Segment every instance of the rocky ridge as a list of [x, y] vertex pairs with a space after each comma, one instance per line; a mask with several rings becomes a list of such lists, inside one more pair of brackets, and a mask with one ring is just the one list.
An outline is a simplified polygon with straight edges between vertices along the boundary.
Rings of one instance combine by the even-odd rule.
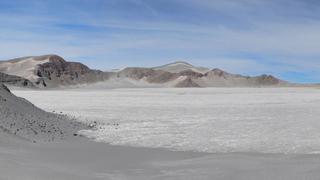
[[81, 63], [75, 62], [69, 62], [65, 60], [61, 57], [56, 55], [46, 55], [42, 56], [33, 56], [21, 58], [5, 61], [0, 62], [0, 71], [7, 74], [21, 77], [26, 79], [30, 81], [34, 86], [39, 87], [47, 87], [52, 88], [62, 86], [79, 85], [77, 84], [93, 83], [101, 81], [108, 79], [108, 73], [103, 72], [98, 70], [93, 70]]
[[[7, 84], [15, 84], [29, 87], [50, 88], [72, 86], [76, 86], [86, 84], [93, 84], [99, 82], [108, 83], [117, 81], [122, 82], [123, 79], [133, 82], [145, 82], [141, 84], [145, 84], [155, 85], [157, 87], [253, 87], [276, 86], [287, 86], [291, 84], [270, 75], [264, 75], [252, 77], [229, 73], [217, 68], [211, 70], [203, 67], [197, 67], [183, 61], [179, 61], [162, 66], [148, 68], [136, 67], [130, 67], [114, 72], [105, 72], [91, 69], [82, 63], [76, 62], [70, 62], [65, 60], [61, 57], [56, 55], [45, 55], [43, 56], [32, 56], [5, 61], [0, 62], [0, 72], [1, 72], [7, 75], [0, 75], [0, 82], [3, 82]], [[131, 83], [130, 87], [137, 83]]]

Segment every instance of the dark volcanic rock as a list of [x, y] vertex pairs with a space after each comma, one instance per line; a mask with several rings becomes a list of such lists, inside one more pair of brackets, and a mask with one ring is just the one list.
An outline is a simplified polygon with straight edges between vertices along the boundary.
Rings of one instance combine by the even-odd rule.
[[1, 83], [5, 84], [10, 85], [25, 87], [34, 87], [33, 83], [32, 82], [28, 80], [18, 76], [10, 75], [3, 73], [0, 72], [0, 83]]
[[97, 70], [93, 70], [86, 66], [81, 63], [75, 62], [67, 62], [62, 58], [56, 55], [51, 55], [47, 56], [41, 56], [34, 59], [40, 60], [49, 59], [49, 62], [38, 65], [38, 68], [36, 74], [40, 77], [37, 84], [41, 84], [44, 86], [49, 86], [53, 87], [61, 85], [73, 85], [87, 83], [92, 83], [105, 80], [109, 78], [109, 74]]
[[126, 68], [118, 73], [117, 77], [123, 77], [130, 78], [135, 80], [139, 80], [143, 79], [150, 83], [165, 83], [170, 81], [176, 79], [179, 75], [175, 73], [172, 73], [160, 70], [156, 70], [149, 68]]
[[186, 71], [179, 72], [178, 75], [181, 76], [186, 76], [194, 78], [200, 78], [204, 76], [202, 73], [200, 73], [190, 70], [184, 70]]
[[183, 88], [186, 87], [199, 87], [201, 86], [196, 83], [190, 78], [186, 78], [186, 79], [182, 81], [175, 85], [175, 87]]
[[[15, 78], [19, 80], [18, 76], [21, 76], [22, 79], [25, 78], [32, 82], [36, 87], [55, 87], [73, 85], [83, 84], [90, 83], [94, 83], [99, 81], [103, 81], [109, 78], [112, 73], [108, 73], [96, 70], [91, 69], [83, 64], [76, 62], [71, 62], [65, 61], [62, 57], [55, 55], [45, 55], [43, 56], [31, 56], [4, 61], [0, 62], [0, 71], [9, 74], [16, 75]], [[13, 82], [13, 79], [9, 80]], [[27, 80], [25, 83], [29, 83]]]
[[232, 75], [220, 69], [216, 68], [212, 70], [204, 74], [206, 75], [203, 76], [210, 76], [208, 77], [212, 76], [216, 76], [220, 77], [227, 78], [227, 76]]
[[256, 81], [257, 84], [268, 86], [266, 85], [275, 85], [281, 83], [281, 80], [278, 79], [271, 75], [260, 75], [262, 76], [253, 77]]
[[3, 84], [0, 84], [0, 87], [6, 91], [10, 93], [11, 92], [8, 87]]

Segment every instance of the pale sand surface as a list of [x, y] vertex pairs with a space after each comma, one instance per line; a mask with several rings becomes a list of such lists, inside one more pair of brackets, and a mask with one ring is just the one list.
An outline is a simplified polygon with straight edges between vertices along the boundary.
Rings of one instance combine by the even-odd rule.
[[[308, 149], [309, 154], [254, 153], [259, 151], [250, 151], [246, 153], [203, 153], [171, 151], [157, 148], [142, 148], [123, 146], [112, 146], [106, 143], [97, 143], [81, 137], [66, 136], [66, 139], [52, 142], [41, 141], [34, 143], [0, 131], [0, 180], [31, 180], [74, 179], [78, 180], [103, 179], [127, 179], [146, 180], [155, 179], [159, 180], [166, 179], [201, 179], [223, 179], [227, 180], [234, 179], [253, 180], [269, 179], [273, 180], [282, 179], [290, 180], [311, 179], [320, 179], [320, 155], [309, 153], [317, 151], [317, 129], [318, 97], [318, 93], [313, 91], [299, 92], [290, 90], [291, 94], [289, 97], [281, 95], [280, 100], [290, 103], [278, 103], [277, 97], [275, 103], [265, 103], [264, 98], [253, 100], [257, 105], [251, 103], [246, 107], [257, 107], [261, 104], [269, 106], [271, 112], [283, 112], [283, 118], [279, 118], [284, 125], [279, 128], [270, 127], [272, 135], [270, 139], [260, 139], [269, 133], [265, 133], [261, 136], [253, 136], [265, 128], [254, 125], [252, 129], [254, 133], [245, 129], [241, 133], [248, 133], [260, 141], [265, 140], [273, 140], [281, 144], [281, 149], [286, 149], [289, 144], [283, 144], [279, 140], [283, 139], [283, 142], [290, 142], [300, 138], [299, 143], [315, 142]], [[209, 128], [214, 132], [222, 128], [227, 133], [237, 132], [247, 125], [244, 121], [244, 126], [232, 126], [232, 131], [226, 131], [229, 126], [213, 126]], [[104, 133], [122, 133], [123, 124], [128, 123], [126, 117], [124, 122], [120, 121], [120, 129], [107, 131]], [[89, 102], [84, 99], [76, 103], [71, 98], [72, 105], [76, 104], [80, 107], [87, 107], [88, 103], [83, 106], [79, 102]], [[151, 144], [155, 145], [160, 144], [163, 139], [154, 138]], [[292, 115], [296, 117], [302, 117], [293, 122], [291, 118], [286, 119], [287, 115]], [[244, 136], [231, 142], [240, 143]], [[61, 96], [50, 96], [41, 97], [56, 99]], [[56, 103], [61, 106], [65, 109], [66, 104]], [[263, 88], [263, 97], [268, 95]], [[170, 139], [176, 134], [165, 136]], [[150, 133], [158, 129], [148, 129]], [[129, 137], [136, 134], [123, 134]], [[242, 125], [231, 122], [226, 124]], [[280, 111], [274, 111], [275, 105]], [[258, 143], [251, 147], [260, 147]], [[112, 96], [107, 96], [110, 103]], [[269, 147], [262, 143], [264, 149]], [[49, 110], [39, 103], [40, 107]], [[278, 134], [272, 131], [281, 130]], [[110, 113], [113, 105], [108, 108]], [[258, 110], [257, 117], [262, 113]], [[278, 94], [278, 89], [272, 97]], [[144, 91], [140, 97], [145, 97]], [[145, 139], [151, 135], [144, 135]], [[178, 123], [175, 128], [181, 127]], [[35, 93], [40, 96], [40, 91]], [[118, 97], [123, 97], [123, 92]], [[272, 124], [277, 124], [271, 119]], [[165, 107], [161, 103], [159, 107]], [[238, 106], [232, 106], [233, 110]], [[149, 97], [154, 98], [152, 93]], [[213, 102], [217, 103], [217, 98]], [[118, 108], [123, 112], [123, 108]], [[207, 116], [209, 111], [205, 111]], [[309, 111], [311, 116], [307, 116]], [[141, 137], [140, 141], [145, 140]], [[172, 131], [164, 131], [167, 133]]]
[[35, 144], [24, 141], [8, 135], [1, 134], [0, 159], [0, 180], [13, 180], [17, 179], [30, 180], [75, 179], [79, 180], [98, 179], [163, 179], [239, 179], [247, 180], [252, 179], [300, 179], [319, 179], [320, 175], [320, 155], [284, 155], [276, 154], [232, 153], [212, 154], [185, 152], [174, 152], [161, 149], [154, 149], [113, 146], [103, 143], [98, 143], [89, 141], [85, 138], [73, 138], [69, 139], [64, 142], [54, 143], [39, 143]]
[[97, 121], [99, 125], [98, 129], [82, 131], [82, 133], [100, 142], [105, 142], [114, 145], [119, 145], [155, 148], [157, 147], [185, 151], [209, 152], [213, 153], [220, 152], [243, 152], [312, 154], [320, 152], [320, 110], [320, 90], [311, 88], [217, 88], [195, 89], [170, 89], [145, 88], [141, 89], [108, 89], [86, 90], [81, 89], [52, 91], [12, 91], [18, 96], [23, 97], [39, 107], [49, 112], [62, 112], [67, 115], [74, 116], [79, 120]]

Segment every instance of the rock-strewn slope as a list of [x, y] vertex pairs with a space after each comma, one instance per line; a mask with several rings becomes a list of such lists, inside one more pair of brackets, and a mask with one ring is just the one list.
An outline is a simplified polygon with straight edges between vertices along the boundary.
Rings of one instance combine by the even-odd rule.
[[69, 118], [64, 115], [60, 115], [46, 112], [34, 106], [34, 105], [22, 98], [17, 97], [11, 93], [9, 89], [4, 85], [0, 83], [0, 131], [16, 135], [28, 140], [35, 142], [44, 142], [60, 140], [65, 138], [70, 137], [79, 130], [86, 128], [86, 126]]

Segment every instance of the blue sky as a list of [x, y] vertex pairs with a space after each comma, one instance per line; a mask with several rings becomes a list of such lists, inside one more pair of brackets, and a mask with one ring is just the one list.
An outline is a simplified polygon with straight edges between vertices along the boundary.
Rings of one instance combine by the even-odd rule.
[[13, 0], [0, 0], [0, 59], [8, 59], [23, 56], [49, 54], [58, 54], [68, 60], [81, 61], [91, 67], [104, 70], [129, 66], [155, 66], [179, 60], [187, 61], [195, 65], [221, 68], [230, 72], [248, 75], [272, 74], [289, 81], [298, 82], [320, 82], [320, 1], [314, 0]]

